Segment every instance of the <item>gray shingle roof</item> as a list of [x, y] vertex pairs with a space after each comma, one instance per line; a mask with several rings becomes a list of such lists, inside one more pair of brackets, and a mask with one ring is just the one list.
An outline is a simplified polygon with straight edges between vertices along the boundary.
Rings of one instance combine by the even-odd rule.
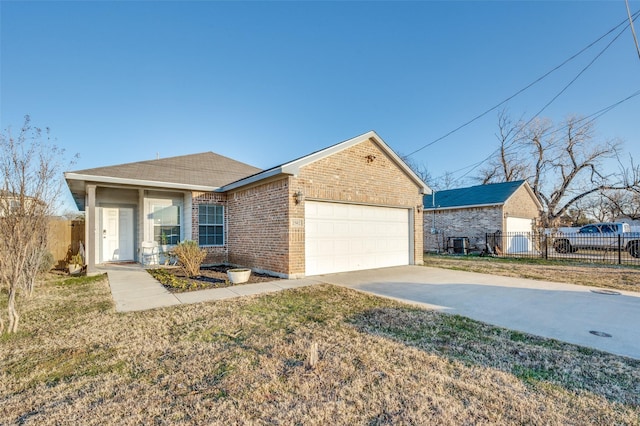
[[180, 184], [210, 186], [219, 187], [258, 172], [262, 170], [249, 165], [211, 152], [202, 153], [152, 160], [82, 170], [71, 172], [82, 175], [101, 176], [138, 180], [176, 183]]
[[524, 180], [493, 184], [489, 184], [435, 192], [435, 204], [430, 194], [423, 198], [424, 210], [430, 210], [434, 208], [448, 208], [473, 206], [484, 205], [495, 205], [504, 204], [508, 198], [524, 184]]

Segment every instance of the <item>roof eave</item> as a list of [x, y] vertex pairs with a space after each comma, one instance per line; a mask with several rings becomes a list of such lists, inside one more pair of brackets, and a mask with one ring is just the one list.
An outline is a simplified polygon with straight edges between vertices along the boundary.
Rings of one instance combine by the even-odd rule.
[[153, 187], [168, 189], [175, 189], [195, 191], [210, 192], [216, 191], [219, 187], [214, 186], [190, 184], [136, 179], [112, 177], [108, 176], [99, 176], [87, 174], [82, 174], [71, 172], [65, 172], [64, 175], [67, 181], [73, 180], [80, 181], [102, 183], [116, 184], [136, 186]]
[[280, 166], [248, 177], [229, 184], [223, 186], [216, 189], [216, 192], [225, 192], [237, 189], [272, 177], [280, 175], [294, 174], [284, 170], [282, 166]]
[[431, 211], [448, 210], [461, 209], [476, 208], [499, 207], [504, 206], [505, 203], [490, 203], [486, 204], [464, 205], [452, 206], [442, 207], [436, 206], [437, 207], [428, 206], [430, 207], [424, 206], [423, 209], [425, 211]]
[[420, 188], [423, 195], [430, 195], [432, 191], [417, 175], [382, 139], [375, 131], [370, 131], [366, 133], [300, 158], [265, 171], [222, 187], [218, 190], [221, 192], [236, 189], [280, 174], [296, 176], [299, 174], [301, 168], [309, 164], [337, 153], [366, 140], [371, 139], [387, 153], [392, 159]]

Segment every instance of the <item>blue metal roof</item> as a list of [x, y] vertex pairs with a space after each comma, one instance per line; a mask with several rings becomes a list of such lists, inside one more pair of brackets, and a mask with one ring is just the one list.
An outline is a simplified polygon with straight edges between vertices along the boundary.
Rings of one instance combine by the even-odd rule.
[[438, 191], [434, 191], [435, 203], [431, 195], [425, 195], [423, 199], [424, 210], [429, 210], [441, 208], [451, 208], [458, 207], [462, 208], [470, 206], [487, 205], [495, 205], [504, 204], [509, 197], [525, 183], [524, 179], [518, 181], [506, 182], [502, 183], [481, 185], [457, 189]]

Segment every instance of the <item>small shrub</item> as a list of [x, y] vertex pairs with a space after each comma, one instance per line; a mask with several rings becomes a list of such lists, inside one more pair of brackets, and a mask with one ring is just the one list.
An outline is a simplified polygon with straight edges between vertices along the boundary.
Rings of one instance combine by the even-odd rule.
[[199, 275], [200, 267], [206, 256], [206, 251], [200, 248], [197, 242], [192, 240], [188, 240], [179, 243], [173, 250], [174, 253], [178, 260], [178, 262], [187, 276], [191, 277]]
[[70, 264], [75, 265], [80, 265], [80, 266], [84, 265], [84, 260], [81, 254], [79, 252], [71, 257]]
[[166, 287], [180, 291], [185, 291], [198, 290], [199, 288], [198, 283], [185, 278], [179, 278], [174, 275], [163, 269], [147, 269], [148, 273], [149, 273], [157, 280]]
[[53, 254], [46, 250], [42, 252], [40, 260], [38, 269], [38, 273], [43, 274], [50, 271], [54, 267], [55, 261]]

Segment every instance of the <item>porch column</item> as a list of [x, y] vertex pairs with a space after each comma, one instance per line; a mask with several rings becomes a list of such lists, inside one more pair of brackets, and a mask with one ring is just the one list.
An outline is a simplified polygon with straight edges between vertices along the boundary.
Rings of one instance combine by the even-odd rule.
[[87, 264], [87, 275], [93, 275], [97, 274], [96, 263], [97, 242], [96, 239], [96, 210], [95, 206], [96, 202], [96, 185], [86, 185], [86, 197], [85, 212], [86, 216], [85, 225], [85, 260]]
[[193, 193], [189, 192], [184, 193], [183, 210], [183, 215], [182, 213], [184, 227], [183, 228], [183, 240], [193, 240], [192, 217], [193, 213], [192, 208], [192, 194]]
[[150, 239], [147, 235], [147, 230], [145, 226], [146, 211], [145, 210], [145, 190], [140, 188], [138, 191], [138, 197], [137, 232], [138, 237], [135, 243], [135, 247], [137, 255], [136, 259], [139, 263], [143, 263], [140, 249], [142, 241], [150, 241]]

